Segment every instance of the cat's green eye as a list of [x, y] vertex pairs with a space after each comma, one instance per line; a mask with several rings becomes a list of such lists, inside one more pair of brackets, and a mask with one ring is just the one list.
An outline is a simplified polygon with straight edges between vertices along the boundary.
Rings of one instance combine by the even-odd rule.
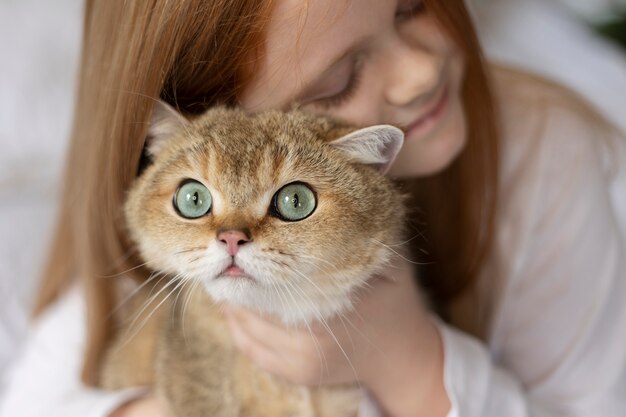
[[280, 189], [274, 196], [272, 210], [277, 217], [287, 221], [297, 221], [302, 220], [310, 216], [315, 210], [317, 205], [317, 201], [315, 193], [307, 184], [296, 182], [287, 185]]
[[175, 208], [182, 217], [193, 219], [201, 217], [205, 215], [210, 211], [212, 204], [212, 197], [206, 186], [194, 180], [189, 180], [180, 185], [174, 196], [173, 203]]

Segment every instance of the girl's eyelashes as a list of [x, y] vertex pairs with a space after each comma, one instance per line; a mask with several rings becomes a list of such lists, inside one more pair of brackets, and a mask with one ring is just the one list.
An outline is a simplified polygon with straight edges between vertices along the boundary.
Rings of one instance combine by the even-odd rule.
[[[346, 83], [342, 90], [329, 96], [324, 96], [313, 99], [310, 103], [325, 109], [330, 109], [342, 106], [350, 100], [360, 85], [363, 63], [366, 54], [362, 53], [357, 55]], [[416, 17], [422, 14], [426, 11], [426, 6], [423, 0], [399, 0], [395, 15], [395, 19], [400, 22], [406, 21]]]
[[351, 71], [345, 86], [341, 91], [331, 96], [320, 98], [314, 101], [314, 104], [326, 109], [338, 107], [349, 101], [357, 90], [360, 84], [363, 59], [357, 59]]
[[396, 14], [396, 19], [402, 21], [410, 19], [415, 17], [423, 13], [426, 9], [426, 7], [423, 0], [400, 0]]

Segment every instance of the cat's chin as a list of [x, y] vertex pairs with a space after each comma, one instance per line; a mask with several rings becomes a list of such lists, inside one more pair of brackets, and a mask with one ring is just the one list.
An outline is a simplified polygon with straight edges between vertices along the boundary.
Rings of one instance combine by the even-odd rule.
[[255, 312], [276, 317], [287, 325], [294, 326], [306, 325], [316, 321], [328, 319], [352, 308], [352, 300], [348, 292], [331, 297], [325, 297], [323, 301], [317, 300], [313, 302], [309, 299], [303, 297], [296, 291], [291, 291], [286, 288], [272, 287], [266, 287], [258, 283], [252, 278], [242, 276], [234, 278], [230, 277], [222, 277], [203, 283], [204, 288], [207, 293], [214, 301], [237, 305], [241, 306]]

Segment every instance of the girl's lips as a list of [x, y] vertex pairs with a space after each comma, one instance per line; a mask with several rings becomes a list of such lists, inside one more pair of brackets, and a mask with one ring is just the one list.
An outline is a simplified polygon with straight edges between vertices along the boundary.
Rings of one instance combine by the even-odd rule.
[[404, 128], [405, 135], [414, 137], [419, 136], [424, 136], [437, 125], [445, 111], [449, 100], [449, 85], [444, 85], [436, 96], [435, 101], [430, 110], [425, 114]]

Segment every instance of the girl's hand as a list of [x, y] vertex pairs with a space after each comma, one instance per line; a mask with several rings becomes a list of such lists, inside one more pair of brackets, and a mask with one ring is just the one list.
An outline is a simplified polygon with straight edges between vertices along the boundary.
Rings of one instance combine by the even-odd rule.
[[149, 395], [126, 403], [114, 411], [109, 417], [168, 417], [166, 410], [167, 407], [163, 401], [158, 397], [153, 395]]
[[412, 265], [402, 259], [396, 259], [396, 268], [389, 269], [386, 277], [377, 278], [371, 282], [371, 287], [362, 291], [353, 310], [323, 323], [313, 323], [309, 328], [288, 328], [273, 319], [259, 316], [241, 308], [231, 308], [227, 314], [235, 345], [262, 369], [297, 384], [312, 385], [348, 383], [358, 383], [368, 388], [390, 416], [408, 411], [410, 415], [418, 415], [420, 404], [429, 404], [428, 409], [433, 412], [430, 401], [434, 395], [442, 400], [442, 410], [447, 410], [448, 403], [443, 384], [443, 351], [439, 334], [422, 302], [414, 281]]

